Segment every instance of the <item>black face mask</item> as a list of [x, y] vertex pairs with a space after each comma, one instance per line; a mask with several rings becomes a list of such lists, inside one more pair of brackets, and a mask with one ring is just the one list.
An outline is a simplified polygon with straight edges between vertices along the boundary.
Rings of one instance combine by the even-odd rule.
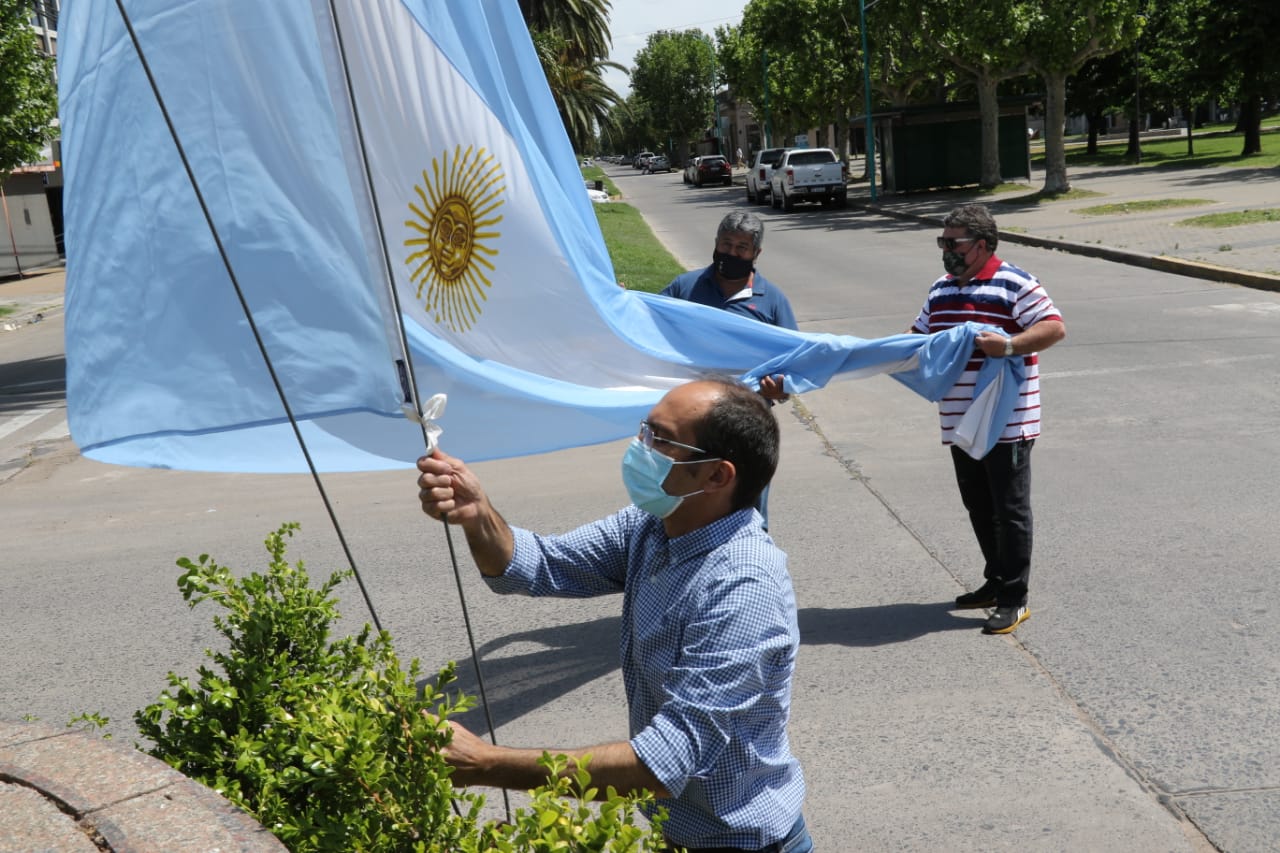
[[746, 279], [752, 272], [754, 265], [753, 260], [740, 258], [731, 254], [715, 251], [713, 255], [713, 261], [715, 272], [720, 278], [732, 281]]
[[952, 251], [944, 251], [942, 255], [942, 260], [944, 268], [950, 274], [957, 277], [963, 274], [967, 270], [968, 265], [964, 259], [964, 253]]

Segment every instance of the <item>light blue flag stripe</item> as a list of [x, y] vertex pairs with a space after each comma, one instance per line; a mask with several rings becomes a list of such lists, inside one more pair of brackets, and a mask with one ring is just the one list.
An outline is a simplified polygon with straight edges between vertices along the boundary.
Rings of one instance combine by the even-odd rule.
[[[422, 451], [421, 430], [401, 415], [394, 316], [383, 280], [382, 251], [371, 218], [327, 2], [267, 4], [237, 0], [128, 0], [129, 11], [287, 398], [320, 471], [407, 468]], [[72, 434], [86, 455], [104, 462], [213, 471], [301, 471], [304, 461], [114, 4], [74, 3], [64, 9], [59, 60], [67, 192], [68, 278], [68, 405]], [[618, 289], [578, 168], [515, 4], [496, 0], [368, 0], [345, 8], [352, 14], [409, 14], [514, 140], [555, 243], [547, 251], [565, 260], [575, 283], [548, 310], [594, 320], [617, 337], [593, 347], [569, 347], [553, 375], [483, 353], [466, 353], [405, 312], [407, 341], [423, 398], [447, 392], [443, 444], [473, 461], [541, 452], [626, 437], [668, 387], [706, 371], [754, 378], [781, 372], [794, 392], [820, 387], [833, 379], [889, 371], [922, 396], [935, 400], [962, 369], [972, 347], [972, 328], [945, 337], [898, 336], [877, 340], [794, 333], [693, 304]], [[573, 378], [574, 356], [599, 352], [589, 363], [590, 382]], [[538, 350], [554, 360], [559, 341], [541, 341]]]

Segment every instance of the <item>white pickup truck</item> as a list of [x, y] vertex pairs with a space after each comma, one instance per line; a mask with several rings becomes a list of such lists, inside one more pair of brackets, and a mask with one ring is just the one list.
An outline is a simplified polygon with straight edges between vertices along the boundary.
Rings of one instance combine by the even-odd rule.
[[847, 177], [845, 173], [845, 166], [830, 148], [797, 148], [788, 150], [775, 162], [771, 178], [770, 199], [772, 206], [792, 210], [797, 202], [814, 201], [822, 202], [824, 206], [833, 203], [838, 207], [847, 207]]
[[772, 173], [772, 165], [779, 156], [788, 149], [782, 148], [767, 148], [756, 152], [750, 169], [746, 178], [746, 195], [748, 203], [766, 203], [770, 194], [770, 180]]

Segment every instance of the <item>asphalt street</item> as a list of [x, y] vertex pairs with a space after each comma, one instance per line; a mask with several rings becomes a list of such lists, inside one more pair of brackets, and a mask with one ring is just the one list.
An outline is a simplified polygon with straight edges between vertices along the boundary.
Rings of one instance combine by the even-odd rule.
[[[1010, 243], [1000, 253], [1041, 277], [1067, 320], [1068, 338], [1042, 358], [1046, 434], [1035, 448], [1036, 553], [1028, 622], [1007, 638], [980, 634], [981, 614], [951, 612], [953, 596], [980, 583], [981, 567], [938, 435], [935, 408], [886, 377], [838, 381], [779, 410], [785, 456], [771, 496], [771, 532], [791, 557], [803, 636], [791, 733], [810, 785], [806, 813], [819, 849], [831, 851], [1271, 851], [1280, 841], [1280, 592], [1273, 578], [1280, 537], [1273, 520], [1280, 441], [1277, 425], [1280, 295]], [[111, 468], [84, 459], [63, 439], [43, 442], [0, 486], [5, 538], [0, 567], [0, 717], [32, 714], [56, 723], [84, 710], [108, 714], [116, 737], [133, 739], [130, 713], [156, 697], [169, 670], [191, 674], [215, 639], [208, 609], [187, 610], [176, 589], [176, 557], [204, 553], [244, 571], [264, 566], [263, 537], [283, 520], [303, 522], [292, 551], [318, 576], [345, 563], [309, 479]], [[517, 601], [488, 593], [463, 554], [462, 581], [500, 741], [521, 746], [580, 745], [623, 737], [627, 721], [614, 653], [619, 601]], [[931, 227], [851, 209], [760, 209], [768, 230], [759, 269], [788, 292], [804, 330], [877, 337], [905, 329], [940, 267]], [[432, 669], [470, 656], [445, 537], [417, 508], [413, 472], [331, 476], [324, 483], [379, 613], [403, 653]], [[514, 523], [548, 532], [567, 529], [626, 502], [617, 472], [622, 442], [477, 466], [498, 508]], [[617, 168], [617, 184], [683, 264], [709, 263], [716, 221], [743, 201], [740, 188], [685, 187], [677, 174], [647, 176]], [[342, 596], [349, 626], [370, 618], [353, 584]], [[12, 360], [12, 336], [0, 339], [1, 361]]]

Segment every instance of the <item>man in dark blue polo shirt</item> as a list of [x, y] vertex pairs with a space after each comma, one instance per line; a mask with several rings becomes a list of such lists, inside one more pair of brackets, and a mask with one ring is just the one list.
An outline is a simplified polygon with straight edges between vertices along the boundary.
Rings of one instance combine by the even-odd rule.
[[[788, 300], [782, 292], [755, 269], [755, 262], [762, 250], [764, 224], [755, 214], [745, 211], [735, 211], [725, 216], [718, 227], [711, 266], [685, 273], [672, 281], [660, 294], [725, 310], [788, 329], [797, 330], [797, 322]], [[762, 377], [759, 393], [772, 404], [787, 400], [780, 376]], [[767, 487], [762, 493], [757, 506], [768, 529], [767, 503], [768, 491]]]
[[[684, 273], [672, 281], [660, 294], [739, 313], [773, 325], [795, 330], [797, 325], [791, 306], [783, 293], [753, 267], [762, 250], [763, 224], [755, 214], [744, 211], [736, 211], [724, 217], [718, 228], [712, 262], [709, 267]], [[772, 400], [780, 397], [764, 393]]]

